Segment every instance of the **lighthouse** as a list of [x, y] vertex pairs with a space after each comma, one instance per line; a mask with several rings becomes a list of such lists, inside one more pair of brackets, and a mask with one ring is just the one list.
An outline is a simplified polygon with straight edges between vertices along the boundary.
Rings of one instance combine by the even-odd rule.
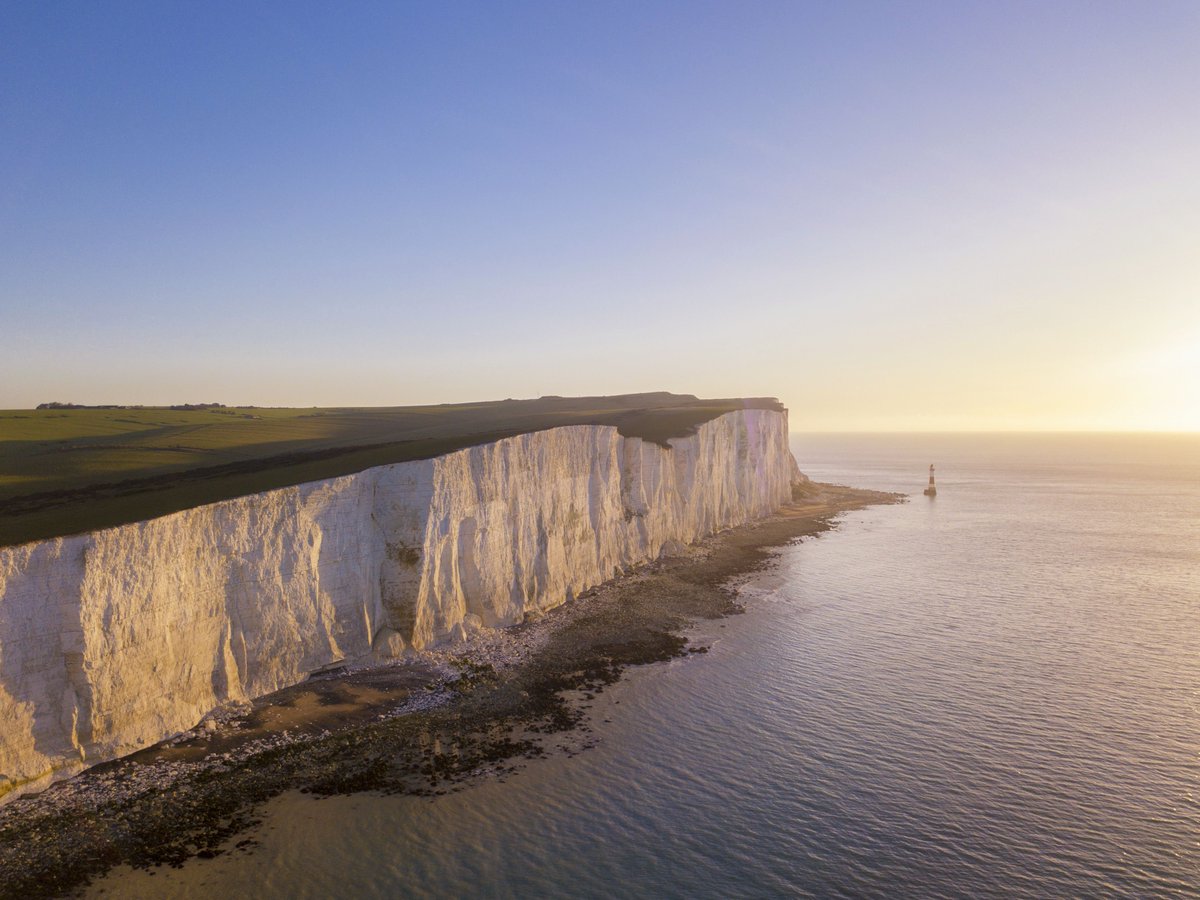
[[929, 467], [929, 479], [928, 486], [923, 493], [931, 498], [936, 496], [937, 490], [935, 482], [934, 465], [931, 463]]

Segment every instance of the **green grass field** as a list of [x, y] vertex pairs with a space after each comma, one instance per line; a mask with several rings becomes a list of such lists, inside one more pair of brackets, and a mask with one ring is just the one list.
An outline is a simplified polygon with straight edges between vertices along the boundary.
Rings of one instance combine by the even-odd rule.
[[434, 406], [371, 408], [221, 408], [190, 410], [155, 408], [0, 410], [0, 546], [125, 524], [232, 497], [357, 472], [374, 466], [429, 457], [516, 434], [570, 424], [615, 424], [623, 434], [661, 443], [691, 433], [699, 424], [731, 410], [748, 407], [783, 408], [771, 398], [703, 400], [687, 395], [655, 393], [605, 397], [517, 400]]

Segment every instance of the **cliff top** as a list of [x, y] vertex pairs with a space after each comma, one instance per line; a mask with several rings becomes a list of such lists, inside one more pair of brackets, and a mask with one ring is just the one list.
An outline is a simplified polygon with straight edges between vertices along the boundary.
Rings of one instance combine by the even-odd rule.
[[191, 507], [286, 486], [351, 474], [375, 466], [431, 457], [518, 434], [566, 425], [615, 425], [622, 434], [663, 444], [726, 412], [744, 408], [783, 409], [775, 398], [699, 399], [694, 396], [657, 392], [600, 397], [555, 397], [430, 406], [337, 408], [269, 408], [192, 404], [169, 407], [45, 405], [40, 409], [0, 411], [0, 546], [99, 529], [161, 516]]

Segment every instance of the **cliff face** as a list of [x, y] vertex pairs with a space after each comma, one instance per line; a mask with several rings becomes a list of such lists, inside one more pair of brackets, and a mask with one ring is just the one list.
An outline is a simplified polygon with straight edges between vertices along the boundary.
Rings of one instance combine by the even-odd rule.
[[749, 408], [721, 416], [667, 448], [617, 434], [610, 426], [573, 426], [526, 434], [432, 459], [380, 467], [353, 475], [230, 500], [123, 527], [0, 549], [0, 796], [144, 747], [187, 728], [224, 701], [253, 698], [292, 684], [330, 663], [387, 657], [461, 637], [472, 629], [516, 624], [530, 611], [549, 609], [635, 564], [657, 557], [668, 542], [686, 542], [770, 513], [786, 501], [799, 474], [788, 447], [786, 413]]

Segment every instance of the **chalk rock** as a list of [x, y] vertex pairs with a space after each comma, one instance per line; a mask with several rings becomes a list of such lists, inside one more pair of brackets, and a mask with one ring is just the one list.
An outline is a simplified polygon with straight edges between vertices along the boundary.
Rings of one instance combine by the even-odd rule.
[[212, 709], [284, 688], [335, 662], [376, 661], [459, 638], [476, 629], [504, 627], [560, 604], [632, 567], [715, 532], [769, 514], [790, 498], [792, 484], [802, 478], [788, 448], [786, 413], [748, 408], [720, 416], [666, 447], [621, 435], [612, 426], [570, 426], [529, 433], [426, 460], [379, 467], [351, 475], [229, 500], [118, 528], [0, 549], [0, 796], [15, 794], [193, 728]]
[[663, 558], [680, 557], [688, 555], [688, 547], [680, 541], [672, 539], [664, 542], [659, 555]]

